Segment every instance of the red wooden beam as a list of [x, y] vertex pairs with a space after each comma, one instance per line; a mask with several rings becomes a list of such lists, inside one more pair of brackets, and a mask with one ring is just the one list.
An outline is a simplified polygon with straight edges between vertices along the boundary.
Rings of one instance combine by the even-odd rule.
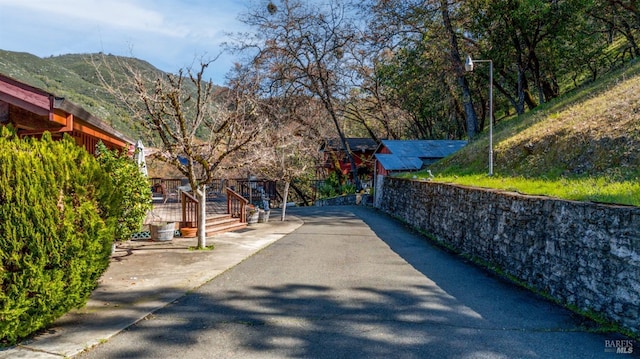
[[39, 115], [42, 116], [48, 115], [52, 108], [53, 100], [51, 95], [38, 89], [14, 80], [5, 76], [0, 75], [0, 100], [23, 108]]

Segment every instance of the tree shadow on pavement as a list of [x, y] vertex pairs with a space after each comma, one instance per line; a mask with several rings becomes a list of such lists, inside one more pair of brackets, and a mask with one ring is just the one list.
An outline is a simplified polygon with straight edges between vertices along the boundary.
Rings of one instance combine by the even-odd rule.
[[[82, 355], [88, 358], [149, 358], [178, 356], [182, 358], [284, 358], [531, 358], [554, 357], [580, 358], [603, 357], [605, 337], [582, 332], [569, 312], [503, 281], [436, 248], [392, 219], [371, 209], [323, 209], [296, 210], [296, 215], [304, 216], [305, 224], [332, 220], [323, 229], [347, 226], [351, 229], [361, 225], [362, 236], [349, 236], [343, 240], [373, 247], [371, 261], [356, 268], [347, 261], [351, 253], [338, 253], [328, 261], [302, 256], [304, 245], [322, 246], [323, 236], [302, 230], [294, 232], [195, 291], [175, 301], [106, 343]], [[347, 273], [336, 273], [332, 267], [338, 266]], [[361, 268], [372, 269], [364, 277]], [[278, 274], [279, 280], [270, 280]]]

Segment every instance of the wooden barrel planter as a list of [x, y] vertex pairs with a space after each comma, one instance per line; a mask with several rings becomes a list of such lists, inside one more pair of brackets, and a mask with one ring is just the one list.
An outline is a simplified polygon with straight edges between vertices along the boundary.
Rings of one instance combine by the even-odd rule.
[[263, 210], [261, 209], [259, 210], [258, 223], [266, 223], [269, 221], [270, 211], [271, 210]]
[[171, 241], [174, 237], [176, 227], [175, 226], [175, 222], [154, 222], [149, 225], [151, 240], [156, 241]]

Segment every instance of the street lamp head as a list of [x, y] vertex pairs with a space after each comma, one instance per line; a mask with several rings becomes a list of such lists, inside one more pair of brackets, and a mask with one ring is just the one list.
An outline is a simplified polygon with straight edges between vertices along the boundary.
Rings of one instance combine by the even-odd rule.
[[472, 72], [474, 69], [474, 64], [472, 59], [470, 55], [468, 55], [465, 62], [465, 70], [469, 72]]

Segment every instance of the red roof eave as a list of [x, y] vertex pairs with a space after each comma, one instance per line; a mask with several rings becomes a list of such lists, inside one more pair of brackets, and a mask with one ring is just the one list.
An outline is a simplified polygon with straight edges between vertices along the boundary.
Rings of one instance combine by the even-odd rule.
[[[135, 142], [111, 127], [79, 106], [72, 103], [62, 98], [57, 98], [52, 94], [37, 88], [0, 74], [0, 101], [2, 101], [21, 108], [40, 116], [47, 116], [49, 121], [58, 123], [63, 126], [60, 130], [64, 132], [76, 130], [115, 144], [123, 148], [127, 148]], [[29, 131], [35, 133], [40, 131]]]
[[25, 109], [40, 116], [47, 116], [53, 110], [53, 97], [52, 95], [41, 90], [0, 74], [0, 100]]

